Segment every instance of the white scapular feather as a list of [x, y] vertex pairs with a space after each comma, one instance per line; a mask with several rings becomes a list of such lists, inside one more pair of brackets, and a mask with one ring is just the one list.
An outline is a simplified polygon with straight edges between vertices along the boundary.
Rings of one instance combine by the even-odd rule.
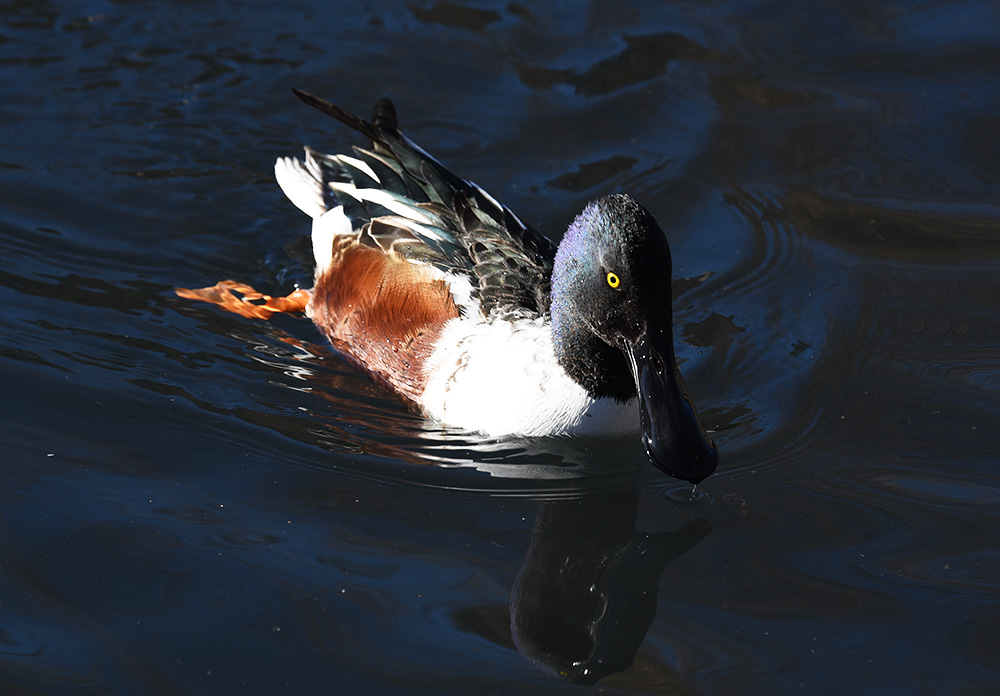
[[350, 156], [341, 154], [336, 157], [341, 163], [349, 165], [364, 173], [372, 179], [374, 183], [380, 185], [382, 183], [377, 175], [367, 162]]
[[274, 171], [277, 182], [288, 199], [303, 212], [315, 219], [327, 212], [327, 208], [324, 201], [324, 194], [322, 182], [315, 177], [300, 160], [290, 157], [281, 157], [276, 160]]
[[313, 220], [311, 239], [316, 266], [314, 275], [317, 279], [329, 269], [332, 263], [333, 238], [339, 235], [352, 234], [351, 222], [344, 212], [342, 205], [331, 209]]
[[354, 184], [343, 182], [329, 182], [328, 186], [332, 189], [347, 194], [359, 201], [368, 201], [380, 205], [398, 215], [426, 224], [433, 224], [433, 219], [386, 190], [369, 188], [357, 188]]

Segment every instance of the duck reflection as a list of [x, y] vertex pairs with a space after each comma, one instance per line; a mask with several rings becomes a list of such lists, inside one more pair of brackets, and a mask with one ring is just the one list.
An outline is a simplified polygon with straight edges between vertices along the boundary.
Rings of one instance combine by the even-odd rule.
[[510, 595], [510, 630], [518, 651], [545, 671], [579, 683], [590, 684], [631, 666], [656, 613], [658, 579], [668, 564], [696, 546], [713, 528], [705, 519], [695, 520], [672, 532], [654, 533], [637, 532], [635, 526], [639, 497], [636, 491], [591, 494], [575, 499], [544, 501], [537, 516], [528, 552]]
[[[648, 533], [635, 530], [640, 497], [636, 489], [605, 491], [583, 488], [565, 496], [541, 499], [528, 550], [511, 591], [508, 611], [500, 607], [470, 607], [454, 612], [453, 619], [462, 628], [501, 645], [511, 646], [546, 672], [582, 684], [591, 684], [631, 666], [656, 614], [658, 579], [670, 563], [692, 549], [713, 530], [708, 520], [696, 519], [671, 532]], [[537, 490], [545, 482], [585, 481], [596, 472], [619, 471], [618, 484], [648, 466], [638, 452], [623, 449], [620, 462], [606, 452], [590, 458], [576, 444], [557, 439], [484, 441], [417, 427], [423, 422], [410, 417], [393, 402], [379, 400], [379, 388], [348, 368], [338, 373], [313, 362], [325, 349], [277, 334], [280, 345], [256, 346], [253, 359], [308, 375], [312, 392], [332, 404], [334, 414], [310, 413], [300, 418], [267, 414], [253, 421], [266, 423], [285, 435], [332, 449], [365, 451], [367, 476], [377, 456], [406, 468], [386, 470], [394, 480], [419, 480], [416, 472], [429, 473], [428, 483], [476, 488], [481, 481], [459, 478], [455, 467], [490, 476], [483, 490]], [[444, 467], [449, 470], [446, 479], [436, 474]], [[317, 488], [310, 494], [327, 496]]]

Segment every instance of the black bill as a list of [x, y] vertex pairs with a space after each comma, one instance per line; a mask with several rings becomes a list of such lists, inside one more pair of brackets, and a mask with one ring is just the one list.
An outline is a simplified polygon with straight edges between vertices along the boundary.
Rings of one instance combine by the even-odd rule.
[[694, 406], [689, 397], [675, 361], [670, 336], [658, 339], [644, 333], [633, 343], [624, 340], [624, 349], [630, 360], [637, 387], [643, 443], [649, 458], [655, 466], [669, 475], [697, 484], [715, 471], [719, 457], [717, 448], [702, 426]]

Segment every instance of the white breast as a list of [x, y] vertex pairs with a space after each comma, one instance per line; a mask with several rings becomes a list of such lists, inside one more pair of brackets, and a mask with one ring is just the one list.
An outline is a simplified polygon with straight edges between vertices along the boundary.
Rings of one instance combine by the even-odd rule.
[[445, 325], [434, 352], [426, 366], [429, 380], [420, 401], [427, 415], [444, 423], [494, 436], [513, 435], [536, 436], [558, 434], [607, 434], [633, 432], [640, 426], [636, 401], [620, 404], [611, 399], [594, 399], [566, 373], [556, 359], [550, 327], [540, 319], [522, 319], [511, 322], [503, 319], [486, 320], [474, 315], [452, 319]]

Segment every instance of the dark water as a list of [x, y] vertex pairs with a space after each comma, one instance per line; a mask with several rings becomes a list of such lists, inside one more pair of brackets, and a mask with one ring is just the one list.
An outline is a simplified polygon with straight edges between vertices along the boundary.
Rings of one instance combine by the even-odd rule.
[[[1000, 14], [993, 3], [673, 3], [655, 11], [618, 3], [535, 5], [484, 2], [465, 9], [443, 3], [55, 2], [0, 2], [0, 408], [0, 692], [14, 694], [577, 693], [576, 680], [613, 694], [976, 694], [1000, 691], [1000, 282]], [[409, 136], [556, 238], [588, 198], [628, 190], [658, 215], [674, 248], [679, 349], [687, 382], [724, 455], [698, 502], [647, 465], [637, 439], [485, 442], [423, 422], [337, 357], [307, 321], [286, 316], [261, 324], [176, 298], [171, 289], [234, 278], [274, 293], [309, 284], [308, 220], [285, 201], [271, 177], [272, 162], [305, 142], [330, 151], [348, 147], [354, 137], [291, 98], [294, 85], [364, 113], [379, 96], [393, 97]]]

